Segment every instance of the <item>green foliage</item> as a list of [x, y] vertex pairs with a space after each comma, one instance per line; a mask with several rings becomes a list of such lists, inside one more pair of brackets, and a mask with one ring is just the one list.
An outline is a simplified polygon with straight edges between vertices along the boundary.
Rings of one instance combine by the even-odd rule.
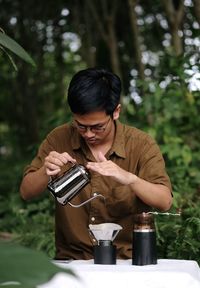
[[156, 219], [157, 235], [158, 257], [164, 259], [162, 258], [182, 259], [195, 260], [200, 263], [199, 255], [200, 247], [200, 223], [199, 219], [200, 214], [193, 216], [190, 215], [197, 214], [197, 211], [200, 211], [200, 205], [198, 204], [195, 208], [190, 211], [185, 211], [182, 215], [178, 217], [172, 216], [167, 217], [165, 216], [160, 216]]
[[129, 102], [126, 108], [126, 119], [129, 123], [147, 131], [150, 135], [156, 139], [160, 147], [166, 162], [166, 167], [172, 183], [173, 191], [173, 205], [172, 210], [181, 209], [183, 215], [178, 218], [158, 216], [156, 219], [157, 225], [159, 258], [175, 258], [194, 259], [200, 263], [200, 201], [199, 197], [200, 185], [200, 155], [199, 151], [200, 135], [199, 131], [200, 121], [199, 115], [200, 107], [200, 95], [198, 91], [190, 91], [188, 85], [189, 81], [189, 77], [185, 72], [183, 67], [193, 70], [188, 58], [176, 58], [171, 55], [165, 55], [161, 61], [159, 68], [155, 73], [154, 79], [147, 81], [138, 83], [138, 87], [142, 87], [145, 94], [141, 104], [135, 106], [133, 102]]
[[[1, 189], [0, 202], [0, 238], [8, 237], [12, 241], [19, 243], [25, 246], [46, 252], [49, 257], [53, 258], [55, 253], [54, 236], [54, 201], [50, 194], [45, 193], [44, 196], [27, 203], [20, 198], [19, 189], [22, 173], [25, 163], [16, 164], [20, 160], [15, 158], [16, 159], [6, 159], [6, 161], [2, 159], [0, 168], [2, 172], [0, 184]], [[12, 172], [6, 168], [8, 164], [12, 168]]]
[[18, 245], [7, 242], [0, 242], [0, 252], [1, 256], [0, 269], [0, 287], [14, 287], [25, 288], [33, 288], [41, 284], [48, 282], [55, 274], [59, 272], [68, 273], [74, 276], [76, 275], [70, 270], [62, 269], [50, 262], [48, 257], [43, 253]]
[[17, 70], [17, 67], [14, 62], [12, 58], [8, 52], [3, 48], [5, 48], [13, 52], [14, 53], [22, 59], [33, 66], [36, 66], [35, 63], [28, 53], [14, 40], [9, 37], [9, 36], [4, 33], [3, 34], [0, 28], [0, 49], [2, 49], [8, 56], [15, 69]]
[[[69, 81], [75, 72], [90, 65], [106, 66], [110, 69], [110, 52], [96, 28], [98, 23], [92, 20], [87, 5], [83, 5], [83, 9], [79, 9], [79, 1], [45, 1], [39, 1], [36, 6], [34, 1], [20, 1], [3, 1], [0, 13], [2, 26], [6, 28], [6, 32], [30, 52], [37, 64], [37, 71], [28, 65], [24, 65], [23, 61], [17, 62], [18, 72], [12, 71], [2, 49], [0, 49], [0, 85], [1, 89], [0, 102], [0, 132], [1, 136], [0, 151], [0, 237], [8, 237], [26, 246], [45, 251], [51, 259], [54, 255], [54, 204], [52, 199], [46, 192], [43, 197], [26, 203], [19, 198], [19, 187], [24, 167], [33, 158], [40, 142], [52, 128], [70, 119], [70, 114], [66, 102], [66, 92]], [[172, 210], [182, 209], [182, 216], [177, 218], [160, 216], [156, 218], [159, 254], [160, 258], [176, 258], [195, 259], [200, 263], [199, 231], [200, 205], [199, 199], [200, 185], [200, 155], [199, 151], [200, 135], [199, 131], [200, 121], [199, 113], [200, 109], [200, 98], [199, 91], [194, 92], [189, 89], [189, 76], [185, 73], [185, 69], [199, 71], [199, 47], [194, 44], [199, 34], [193, 8], [188, 4], [183, 25], [185, 51], [192, 51], [193, 55], [185, 57], [176, 57], [166, 53], [164, 44], [168, 38], [170, 31], [162, 25], [167, 19], [159, 1], [143, 1], [137, 5], [137, 9], [140, 36], [141, 50], [151, 56], [152, 51], [157, 58], [162, 50], [163, 56], [158, 66], [148, 61], [145, 66], [150, 71], [151, 78], [146, 77], [145, 81], [141, 81], [135, 76], [137, 90], [142, 99], [141, 104], [136, 104], [127, 94], [122, 120], [149, 132], [158, 142], [166, 161], [166, 166], [172, 182], [174, 199]], [[118, 54], [125, 93], [128, 94], [132, 69], [137, 69], [137, 59], [134, 47], [135, 40], [132, 34], [130, 22], [127, 16], [127, 5], [121, 1], [117, 16], [121, 21], [117, 21], [115, 34], [117, 39]], [[5, 51], [9, 50], [14, 52], [31, 63], [12, 41], [4, 34], [0, 33], [0, 43]], [[75, 34], [81, 45], [80, 49], [74, 50], [70, 47], [78, 42], [67, 39]], [[69, 16], [64, 16], [62, 12], [64, 8], [69, 10]], [[94, 1], [97, 6], [97, 12], [102, 12], [98, 1]], [[108, 28], [107, 24], [101, 16], [102, 27]], [[117, 7], [114, 2], [110, 1], [109, 5]], [[122, 22], [128, 25], [121, 25]]]
[[[180, 62], [174, 60], [169, 68], [170, 72], [164, 69], [158, 73], [159, 77], [155, 75], [155, 79], [140, 84], [145, 92], [145, 96], [139, 105], [129, 102], [124, 109], [123, 120], [148, 132], [156, 139], [160, 146], [166, 162], [167, 170], [170, 176], [173, 188], [173, 203], [172, 212], [181, 209], [182, 213], [181, 217], [165, 216], [156, 216], [158, 252], [159, 258], [177, 258], [192, 259], [200, 262], [200, 202], [199, 198], [200, 184], [200, 178], [199, 165], [200, 161], [199, 144], [200, 140], [198, 111], [200, 111], [200, 104], [199, 93], [190, 91], [188, 87], [188, 76], [179, 69]], [[9, 157], [3, 157], [0, 166], [2, 173], [0, 180], [1, 191], [0, 202], [0, 232], [10, 232], [13, 240], [38, 250], [44, 250], [52, 259], [54, 256], [54, 204], [52, 199], [46, 192], [43, 197], [27, 203], [20, 199], [19, 192], [19, 187], [22, 175], [23, 168], [30, 160], [37, 151], [33, 147], [29, 150], [29, 158]], [[64, 119], [64, 113], [58, 109], [54, 115], [50, 115], [45, 124], [41, 134], [41, 139], [45, 134], [46, 126], [51, 127], [60, 124], [60, 119]], [[161, 84], [169, 74], [171, 80], [163, 89]], [[187, 58], [184, 63], [188, 65]], [[167, 61], [163, 59], [164, 64]]]

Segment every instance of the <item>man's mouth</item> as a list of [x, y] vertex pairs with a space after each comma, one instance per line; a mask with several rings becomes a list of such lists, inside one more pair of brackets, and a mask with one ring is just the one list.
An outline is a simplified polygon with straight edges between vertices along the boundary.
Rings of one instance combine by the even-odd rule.
[[97, 139], [95, 138], [85, 138], [86, 142], [87, 142], [91, 143], [96, 142]]

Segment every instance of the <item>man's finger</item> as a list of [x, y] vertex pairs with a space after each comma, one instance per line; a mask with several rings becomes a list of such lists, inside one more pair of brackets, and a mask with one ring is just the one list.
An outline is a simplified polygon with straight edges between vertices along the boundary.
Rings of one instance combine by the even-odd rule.
[[99, 162], [104, 162], [108, 160], [106, 158], [101, 151], [98, 153], [98, 158]]

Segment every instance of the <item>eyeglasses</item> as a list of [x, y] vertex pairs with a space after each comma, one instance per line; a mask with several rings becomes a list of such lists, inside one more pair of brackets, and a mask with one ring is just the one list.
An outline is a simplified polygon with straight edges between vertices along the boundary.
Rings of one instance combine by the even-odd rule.
[[89, 125], [91, 126], [87, 125], [83, 125], [79, 123], [75, 120], [75, 124], [77, 129], [81, 132], [85, 132], [83, 133], [87, 132], [88, 128], [91, 132], [96, 133], [101, 133], [105, 131], [109, 122], [111, 118], [109, 118], [109, 119], [105, 124]]

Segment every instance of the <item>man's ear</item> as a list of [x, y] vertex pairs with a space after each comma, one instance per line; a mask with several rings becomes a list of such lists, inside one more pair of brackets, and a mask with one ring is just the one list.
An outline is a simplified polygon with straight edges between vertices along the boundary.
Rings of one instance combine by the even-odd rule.
[[113, 120], [117, 120], [119, 117], [121, 109], [121, 104], [118, 104], [116, 108], [113, 113]]

